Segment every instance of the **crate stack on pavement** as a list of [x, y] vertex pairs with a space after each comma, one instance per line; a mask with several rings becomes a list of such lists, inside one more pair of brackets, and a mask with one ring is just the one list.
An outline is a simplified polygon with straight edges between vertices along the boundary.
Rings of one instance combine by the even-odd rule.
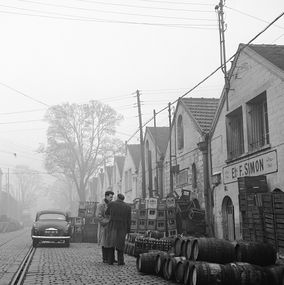
[[176, 215], [176, 207], [174, 198], [169, 198], [161, 200], [156, 198], [148, 198], [146, 199], [138, 199], [136, 200], [132, 209], [131, 232], [143, 234], [147, 231], [157, 231], [163, 234], [164, 237], [169, 236], [174, 236], [177, 234]]
[[217, 284], [222, 285], [279, 285], [284, 284], [284, 265], [275, 264], [276, 260], [276, 252], [272, 245], [266, 243], [241, 241], [231, 242], [223, 239], [199, 237], [180, 237], [176, 237], [172, 250], [167, 253], [160, 251], [151, 251], [147, 253], [143, 253], [138, 256], [136, 262], [137, 269], [139, 273], [157, 275], [174, 283], [197, 285]]

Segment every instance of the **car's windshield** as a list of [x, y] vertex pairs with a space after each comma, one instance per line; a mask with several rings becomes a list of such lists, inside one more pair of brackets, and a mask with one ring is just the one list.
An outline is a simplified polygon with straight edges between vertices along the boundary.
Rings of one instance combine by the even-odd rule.
[[38, 218], [38, 220], [51, 220], [49, 219], [56, 220], [66, 220], [66, 218], [64, 214], [56, 213], [43, 213], [45, 214], [41, 214]]

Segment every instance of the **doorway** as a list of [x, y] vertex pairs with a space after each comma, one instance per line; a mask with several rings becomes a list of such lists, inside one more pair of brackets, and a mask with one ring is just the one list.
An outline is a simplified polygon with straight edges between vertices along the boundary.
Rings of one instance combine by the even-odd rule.
[[223, 231], [223, 238], [231, 241], [235, 240], [235, 228], [234, 211], [234, 207], [232, 201], [230, 197], [226, 196], [223, 200], [222, 207], [222, 211]]

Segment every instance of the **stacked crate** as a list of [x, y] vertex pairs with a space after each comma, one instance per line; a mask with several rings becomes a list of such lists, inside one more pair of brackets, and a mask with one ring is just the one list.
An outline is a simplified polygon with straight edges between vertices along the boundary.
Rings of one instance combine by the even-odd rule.
[[271, 244], [282, 254], [284, 253], [284, 193], [281, 191], [274, 191], [271, 193], [266, 193], [262, 195], [263, 218], [264, 222], [264, 229], [265, 241]]
[[147, 221], [147, 230], [152, 230], [152, 231], [156, 230], [157, 224], [157, 210], [158, 200], [155, 198], [149, 198], [147, 199], [146, 200]]
[[174, 197], [170, 197], [166, 199], [166, 215], [167, 225], [166, 223], [167, 231], [167, 236], [173, 236], [177, 235], [177, 231], [176, 216], [176, 204], [175, 199]]
[[268, 191], [266, 176], [260, 175], [262, 176], [246, 177], [242, 177], [238, 178], [239, 198], [239, 205], [242, 216], [242, 234], [244, 240], [264, 242], [264, 225], [263, 221], [262, 200], [262, 194]]
[[159, 200], [157, 206], [157, 230], [164, 233], [166, 232], [166, 205], [165, 201], [161, 200]]

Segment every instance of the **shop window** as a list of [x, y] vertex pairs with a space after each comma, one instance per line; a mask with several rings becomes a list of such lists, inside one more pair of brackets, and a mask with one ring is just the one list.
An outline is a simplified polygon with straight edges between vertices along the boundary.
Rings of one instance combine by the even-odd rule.
[[232, 112], [226, 116], [226, 120], [227, 142], [227, 149], [228, 159], [232, 159], [238, 157], [244, 153], [244, 144], [243, 127], [243, 123], [242, 108], [240, 107]]
[[184, 145], [184, 135], [183, 122], [182, 117], [183, 116], [179, 115], [177, 123], [177, 133], [178, 147], [179, 151], [181, 149], [183, 149]]
[[269, 134], [268, 119], [267, 106], [266, 91], [247, 103], [247, 109], [248, 139], [248, 150], [251, 151], [257, 150], [266, 145], [269, 144]]

